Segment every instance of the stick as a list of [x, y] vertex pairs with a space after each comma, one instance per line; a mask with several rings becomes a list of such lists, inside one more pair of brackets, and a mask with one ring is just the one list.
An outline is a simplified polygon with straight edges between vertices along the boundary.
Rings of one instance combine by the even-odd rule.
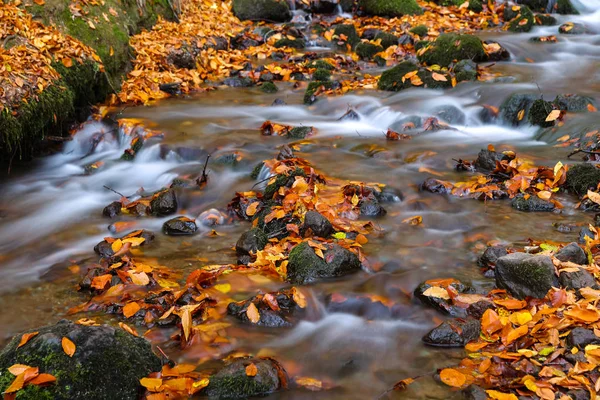
[[104, 188], [113, 192], [118, 195], [127, 199], [128, 199], [128, 197], [117, 191], [116, 191], [113, 189], [105, 185], [103, 185]]

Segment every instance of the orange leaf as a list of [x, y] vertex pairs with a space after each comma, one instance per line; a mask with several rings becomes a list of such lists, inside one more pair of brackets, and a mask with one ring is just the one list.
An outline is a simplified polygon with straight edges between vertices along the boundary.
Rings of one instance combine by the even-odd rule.
[[40, 333], [38, 332], [33, 332], [29, 333], [23, 334], [17, 348], [18, 348], [24, 345], [30, 340], [34, 337]]
[[447, 81], [447, 77], [442, 74], [436, 73], [437, 72], [432, 72], [432, 78], [436, 81]]
[[119, 326], [124, 330], [132, 335], [137, 337], [139, 336], [137, 332], [134, 330], [128, 325], [122, 322], [119, 322]]
[[112, 275], [110, 274], [104, 274], [106, 275], [101, 275], [93, 278], [91, 285], [92, 288], [99, 290], [104, 290], [106, 286], [112, 279]]
[[554, 121], [560, 117], [561, 111], [559, 110], [552, 110], [548, 115], [545, 120], [545, 122], [550, 122]]
[[466, 376], [462, 373], [454, 369], [449, 368], [443, 369], [440, 373], [440, 378], [443, 383], [449, 386], [454, 387], [461, 387], [465, 384], [466, 380]]
[[134, 315], [141, 309], [140, 305], [136, 302], [130, 302], [123, 307], [123, 315], [127, 318], [129, 318]]
[[292, 290], [293, 299], [296, 304], [301, 308], [305, 308], [307, 304], [305, 296], [295, 287], [293, 287]]
[[573, 308], [575, 309], [568, 310], [564, 312], [564, 315], [573, 319], [582, 321], [590, 323], [598, 321], [600, 318], [600, 316], [597, 310], [593, 310], [580, 308]]
[[24, 383], [24, 374], [19, 374], [13, 381], [9, 387], [3, 392], [6, 394], [13, 393], [18, 391], [23, 388]]
[[501, 329], [502, 329], [502, 324], [498, 315], [495, 311], [491, 309], [487, 309], [484, 313], [481, 319], [482, 329], [488, 336]]
[[246, 212], [247, 216], [253, 216], [256, 214], [258, 206], [260, 203], [257, 201], [256, 201], [252, 203], [247, 207]]
[[527, 334], [528, 332], [528, 327], [525, 325], [523, 325], [519, 327], [510, 331], [506, 337], [507, 338], [503, 338], [503, 342], [506, 346], [510, 344], [519, 338]]
[[140, 384], [144, 387], [150, 391], [159, 391], [159, 390], [162, 385], [162, 379], [158, 378], [144, 378], [140, 379]]
[[250, 304], [246, 311], [246, 314], [249, 319], [252, 323], [258, 323], [260, 319], [260, 315], [258, 310], [254, 304], [255, 303], [250, 303]]
[[252, 363], [247, 366], [246, 365], [245, 371], [247, 376], [252, 377], [256, 376], [258, 371], [256, 365], [253, 363]]
[[76, 350], [76, 346], [71, 340], [66, 337], [62, 337], [62, 346], [63, 350], [69, 357], [73, 356]]
[[40, 374], [36, 377], [28, 382], [28, 384], [39, 385], [43, 385], [56, 382], [56, 377], [50, 374], [45, 373], [41, 373], [43, 374]]
[[14, 375], [17, 376], [21, 374], [31, 367], [28, 366], [23, 364], [15, 364], [8, 368], [8, 370], [9, 372]]

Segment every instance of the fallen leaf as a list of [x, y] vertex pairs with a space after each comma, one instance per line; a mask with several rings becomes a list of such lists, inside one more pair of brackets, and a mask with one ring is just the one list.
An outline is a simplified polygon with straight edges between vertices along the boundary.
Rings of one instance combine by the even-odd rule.
[[254, 363], [250, 363], [247, 367], [246, 365], [245, 371], [246, 375], [250, 377], [253, 377], [257, 375], [258, 370], [255, 364]]
[[23, 334], [19, 343], [17, 347], [18, 348], [22, 347], [24, 345], [30, 340], [34, 337], [40, 333], [38, 332], [30, 332], [32, 333], [27, 333]]
[[250, 321], [255, 324], [259, 322], [260, 320], [260, 315], [258, 310], [254, 304], [255, 303], [250, 303], [246, 311], [246, 314]]
[[466, 376], [462, 373], [454, 369], [450, 368], [445, 368], [440, 373], [440, 380], [445, 384], [452, 387], [462, 387], [466, 382]]
[[67, 337], [63, 337], [61, 342], [63, 350], [69, 357], [73, 356], [76, 350], [76, 345], [69, 339]]

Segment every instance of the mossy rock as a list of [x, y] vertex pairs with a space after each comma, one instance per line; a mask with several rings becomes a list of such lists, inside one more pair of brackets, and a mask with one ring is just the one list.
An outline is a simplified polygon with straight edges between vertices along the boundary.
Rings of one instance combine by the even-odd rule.
[[305, 44], [304, 40], [300, 39], [295, 39], [283, 38], [274, 43], [274, 47], [279, 48], [287, 47], [291, 48], [300, 49], [304, 49], [306, 44]]
[[564, 15], [570, 15], [568, 14], [578, 15], [579, 11], [574, 7], [570, 0], [557, 0], [556, 7], [557, 14], [558, 13]]
[[306, 90], [303, 100], [305, 104], [313, 104], [317, 100], [315, 94], [321, 87], [327, 90], [333, 89], [334, 85], [333, 81], [316, 81], [314, 82], [310, 82]]
[[509, 124], [516, 126], [525, 122], [526, 120], [525, 116], [528, 115], [530, 109], [533, 103], [537, 98], [537, 96], [530, 94], [513, 94], [504, 101], [500, 107], [500, 114], [502, 119]]
[[376, 16], [397, 17], [405, 15], [416, 15], [421, 14], [424, 12], [415, 0], [359, 0], [359, 5], [364, 10], [366, 14]]
[[420, 37], [424, 37], [425, 36], [428, 34], [428, 28], [427, 26], [422, 24], [423, 25], [418, 25], [410, 29], [409, 33], [410, 32]]
[[291, 13], [287, 2], [282, 0], [233, 0], [232, 8], [235, 15], [237, 17], [241, 20], [264, 20], [278, 22], [283, 22], [288, 21], [291, 17]]
[[[360, 37], [359, 37], [355, 27], [353, 24], [339, 24], [334, 26], [334, 35], [341, 37], [342, 34], [347, 38], [345, 42], [349, 44], [353, 47], [360, 42]], [[345, 47], [345, 43], [344, 45], [341, 47]]]
[[421, 40], [417, 42], [416, 42], [414, 46], [415, 50], [417, 51], [430, 45], [431, 43], [430, 41], [426, 40]]
[[544, 298], [549, 290], [553, 287], [558, 287], [558, 280], [555, 273], [555, 268], [551, 257], [542, 255], [533, 256], [529, 254], [521, 253], [513, 253], [499, 258], [496, 262], [495, 272], [496, 284], [498, 288], [505, 289], [511, 294], [519, 299], [524, 299], [525, 297]]
[[546, 128], [554, 126], [554, 121], [545, 121], [548, 116], [553, 109], [552, 103], [540, 99], [533, 101], [528, 116], [529, 122], [533, 125], [539, 126], [543, 128]]
[[332, 71], [336, 68], [333, 65], [328, 62], [324, 60], [315, 60], [308, 64], [306, 68], [323, 69], [330, 71]]
[[534, 21], [536, 25], [543, 26], [552, 26], [557, 24], [557, 22], [556, 18], [548, 14], [537, 14]]
[[[83, 399], [98, 400], [131, 399], [139, 398], [139, 380], [152, 372], [161, 370], [161, 360], [151, 352], [150, 344], [142, 338], [136, 337], [122, 330], [106, 326], [86, 326], [75, 324], [69, 321], [62, 321], [54, 325], [36, 329], [39, 333], [23, 346], [18, 348], [21, 336], [14, 337], [0, 355], [0, 388], [3, 392], [15, 377], [6, 369], [15, 364], [23, 364], [39, 368], [40, 372], [54, 375], [57, 379], [56, 384], [45, 387], [30, 385], [17, 393], [17, 400], [42, 400], [49, 399], [60, 400]], [[60, 343], [65, 336], [77, 346], [73, 358], [66, 355]]]
[[559, 33], [563, 34], [572, 35], [580, 35], [588, 33], [588, 31], [585, 25], [580, 23], [567, 22], [559, 26]]
[[281, 187], [291, 187], [295, 180], [296, 176], [306, 177], [306, 174], [302, 168], [297, 168], [287, 174], [283, 173], [277, 175], [274, 182], [267, 185], [263, 193], [263, 199], [271, 200]]
[[559, 110], [565, 110], [569, 112], [583, 112], [588, 110], [588, 106], [591, 106], [595, 107], [595, 102], [593, 98], [579, 95], [568, 94], [566, 95], [558, 95], [553, 102]]
[[532, 11], [526, 6], [521, 6], [518, 15], [510, 21], [508, 28], [509, 31], [514, 32], [529, 32], [532, 28], [535, 21], [535, 17]]
[[376, 45], [372, 43], [365, 42], [361, 42], [356, 46], [355, 51], [360, 58], [364, 60], [370, 60], [378, 53], [384, 50], [382, 46]]
[[256, 179], [259, 177], [260, 173], [264, 166], [264, 162], [260, 162], [254, 167], [250, 175], [250, 176], [252, 179]]
[[[234, 399], [251, 398], [268, 395], [280, 389], [284, 380], [288, 380], [286, 374], [282, 367], [273, 360], [260, 358], [246, 358], [232, 361], [231, 363], [209, 378], [209, 385], [201, 392], [212, 399]], [[246, 368], [253, 363], [257, 371], [255, 375], [251, 376], [246, 372]]]
[[417, 75], [421, 80], [424, 84], [424, 88], [437, 89], [441, 89], [452, 88], [451, 77], [446, 75], [446, 81], [433, 79], [433, 72], [421, 67]]
[[483, 11], [483, 5], [481, 1], [482, 0], [469, 0], [469, 4], [468, 9], [474, 12], [478, 12], [478, 13]]
[[312, 78], [315, 81], [328, 81], [331, 77], [331, 71], [327, 69], [323, 69], [319, 68], [313, 73]]
[[295, 284], [305, 284], [329, 278], [339, 277], [359, 270], [361, 264], [357, 256], [350, 251], [336, 244], [324, 244], [327, 248], [323, 253], [325, 258], [320, 258], [310, 246], [307, 242], [302, 242], [294, 247], [290, 253], [287, 269], [288, 274], [286, 279]]
[[260, 88], [262, 92], [270, 94], [278, 92], [278, 89], [276, 85], [272, 82], [264, 82], [260, 87]]
[[531, 195], [527, 196], [521, 193], [511, 200], [511, 206], [517, 210], [527, 212], [549, 212], [554, 210], [556, 206], [552, 202], [542, 199], [535, 195]]
[[375, 36], [374, 41], [380, 40], [380, 45], [385, 49], [386, 49], [394, 45], [398, 45], [398, 37], [392, 34], [385, 32], [380, 32]]
[[579, 164], [571, 167], [568, 171], [565, 186], [567, 189], [581, 197], [587, 194], [587, 190], [595, 190], [600, 182], [600, 169], [596, 168], [594, 165], [585, 163], [586, 164]]
[[388, 91], [399, 91], [411, 87], [412, 85], [408, 79], [402, 82], [402, 78], [408, 73], [420, 69], [417, 65], [409, 61], [403, 61], [397, 65], [383, 72], [378, 83], [378, 89]]
[[455, 60], [459, 61], [464, 59], [468, 59], [477, 62], [486, 61], [487, 57], [481, 41], [478, 37], [471, 35], [442, 34], [433, 43], [429, 45], [427, 49], [418, 56], [419, 60], [428, 65], [432, 65], [436, 64], [442, 66], [448, 66]]
[[454, 67], [453, 71], [458, 82], [467, 81], [472, 81], [477, 80], [477, 64], [470, 60], [460, 60]]
[[300, 127], [295, 127], [290, 130], [287, 136], [290, 139], [294, 139], [296, 140], [305, 138], [312, 133], [314, 128], [309, 126], [302, 126]]

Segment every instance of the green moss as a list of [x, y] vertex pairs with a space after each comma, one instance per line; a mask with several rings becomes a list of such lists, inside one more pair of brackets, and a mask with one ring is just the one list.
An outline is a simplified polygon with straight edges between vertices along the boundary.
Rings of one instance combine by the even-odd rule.
[[295, 127], [289, 131], [288, 135], [287, 136], [288, 138], [297, 140], [299, 139], [303, 139], [313, 131], [312, 127], [301, 126], [303, 127]]
[[483, 6], [481, 1], [479, 0], [469, 0], [469, 5], [468, 9], [474, 12], [479, 12], [483, 11]]
[[375, 36], [374, 41], [380, 40], [380, 45], [385, 49], [398, 44], [398, 39], [395, 35], [385, 32], [380, 32]]
[[364, 60], [369, 60], [373, 58], [375, 54], [379, 53], [379, 52], [383, 51], [383, 47], [371, 43], [365, 42], [361, 42], [356, 46], [355, 51], [360, 58]]
[[535, 20], [534, 20], [536, 25], [545, 26], [552, 26], [557, 24], [557, 22], [556, 18], [548, 14], [538, 14], [535, 16]]
[[422, 48], [429, 46], [431, 42], [427, 40], [421, 40], [414, 44], [414, 46], [416, 51], [420, 50]]
[[296, 39], [282, 38], [277, 41], [274, 45], [277, 48], [289, 47], [290, 48], [301, 49], [305, 48], [305, 44], [304, 40], [300, 39]]
[[306, 90], [303, 100], [305, 104], [312, 104], [317, 100], [313, 97], [320, 88], [324, 88], [326, 90], [332, 89], [334, 84], [332, 81], [317, 81], [313, 82], [310, 82]]
[[449, 66], [455, 60], [459, 61], [465, 59], [469, 59], [476, 62], [485, 61], [487, 57], [481, 41], [478, 37], [471, 35], [442, 34], [437, 38], [435, 42], [428, 46], [427, 50], [418, 56], [420, 61], [426, 64], [431, 65]]
[[417, 65], [409, 61], [405, 61], [383, 72], [378, 83], [378, 89], [388, 91], [399, 91], [412, 86], [409, 79], [402, 82], [402, 78], [408, 73], [419, 69]]
[[278, 22], [284, 22], [290, 19], [291, 15], [289, 7], [285, 1], [275, 0], [234, 0], [232, 6], [234, 14], [241, 20], [266, 20]]
[[[334, 26], [334, 37], [336, 34], [339, 38], [343, 34], [347, 38], [345, 43], [348, 43], [353, 47], [361, 41], [357, 33], [355, 26], [351, 24], [339, 24]], [[345, 47], [345, 44], [344, 45], [341, 47]]]
[[458, 82], [465, 81], [471, 81], [477, 79], [477, 65], [470, 60], [460, 60], [454, 67], [453, 71]]
[[405, 15], [409, 15], [422, 14], [423, 11], [415, 0], [360, 0], [359, 4], [367, 14], [372, 15], [393, 17], [397, 17]]
[[287, 186], [291, 186], [295, 180], [295, 177], [298, 176], [306, 177], [305, 171], [300, 168], [296, 168], [296, 169], [288, 174], [280, 174], [276, 176], [275, 182], [271, 183], [265, 189], [263, 193], [263, 197], [269, 200], [273, 198], [273, 197], [281, 187]]
[[312, 78], [315, 81], [327, 81], [331, 78], [331, 74], [330, 70], [324, 69], [318, 69], [313, 73]]
[[569, 14], [573, 14], [578, 15], [579, 13], [577, 9], [573, 6], [570, 0], [558, 0], [557, 2], [557, 6], [556, 11], [560, 14], [566, 15]]
[[412, 28], [408, 31], [420, 37], [423, 37], [427, 35], [428, 33], [428, 27], [425, 25], [418, 25]]
[[521, 6], [520, 12], [515, 18], [510, 21], [508, 29], [513, 32], [528, 32], [531, 30], [535, 20], [534, 14], [532, 12], [527, 6]]
[[528, 119], [531, 124], [539, 126], [545, 128], [549, 127], [554, 126], [554, 121], [547, 122], [545, 121], [547, 117], [553, 109], [552, 103], [540, 99], [533, 101], [528, 115]]
[[260, 87], [261, 91], [265, 93], [274, 93], [278, 92], [278, 89], [276, 85], [272, 82], [264, 82]]
[[332, 71], [336, 68], [333, 65], [326, 61], [322, 60], [315, 60], [307, 65], [308, 68], [323, 69], [331, 71]]
[[568, 170], [566, 183], [565, 185], [568, 189], [581, 197], [587, 194], [587, 190], [595, 190], [600, 182], [600, 169], [591, 164], [580, 164], [573, 166]]
[[253, 179], [257, 179], [260, 174], [260, 172], [262, 169], [264, 165], [264, 162], [260, 162], [255, 166], [250, 175], [251, 178]]

